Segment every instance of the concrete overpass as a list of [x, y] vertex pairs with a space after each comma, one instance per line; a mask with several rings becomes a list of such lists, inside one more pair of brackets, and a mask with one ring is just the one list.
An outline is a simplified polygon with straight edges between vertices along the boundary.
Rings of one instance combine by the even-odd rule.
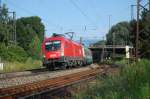
[[89, 50], [90, 48], [93, 54], [93, 58], [94, 62], [102, 61], [106, 59], [109, 59], [113, 57], [122, 57], [129, 58], [133, 57], [133, 46], [123, 45], [90, 45], [89, 48]]

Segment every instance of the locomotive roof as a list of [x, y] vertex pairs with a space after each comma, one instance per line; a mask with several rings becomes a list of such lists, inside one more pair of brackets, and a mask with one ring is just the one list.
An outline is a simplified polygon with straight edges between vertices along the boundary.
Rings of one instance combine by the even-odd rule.
[[58, 35], [60, 36], [57, 35], [55, 36], [54, 36], [47, 38], [44, 40], [45, 42], [50, 40], [50, 39], [63, 40], [69, 41], [72, 42], [77, 45], [83, 46], [83, 45], [72, 40], [64, 37], [65, 36], [62, 36]]

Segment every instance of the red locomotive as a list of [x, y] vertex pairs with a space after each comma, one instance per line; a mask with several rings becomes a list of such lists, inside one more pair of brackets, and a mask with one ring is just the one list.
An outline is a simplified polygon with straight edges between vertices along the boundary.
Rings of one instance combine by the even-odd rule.
[[47, 68], [51, 70], [52, 70], [56, 67], [60, 67], [64, 69], [67, 67], [78, 66], [86, 65], [87, 64], [91, 64], [92, 62], [92, 55], [90, 50], [86, 48], [83, 47], [83, 45], [77, 43], [69, 39], [68, 39], [61, 35], [57, 34], [53, 34], [53, 36], [44, 40], [42, 44], [42, 51], [44, 56], [43, 65]]

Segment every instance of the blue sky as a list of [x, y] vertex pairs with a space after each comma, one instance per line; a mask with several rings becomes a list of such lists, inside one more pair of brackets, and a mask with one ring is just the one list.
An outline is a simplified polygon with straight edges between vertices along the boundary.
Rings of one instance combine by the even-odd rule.
[[50, 36], [53, 33], [63, 33], [67, 32], [72, 31], [76, 33], [74, 39], [78, 40], [81, 35], [84, 39], [102, 39], [103, 35], [104, 37], [108, 31], [109, 27], [109, 23], [108, 18], [109, 20], [109, 15], [111, 15], [111, 25], [118, 23], [116, 22], [125, 21], [129, 21], [131, 17], [130, 14], [130, 5], [132, 4], [136, 4], [136, 0], [2, 0], [3, 3], [6, 3], [10, 11], [16, 11], [17, 17], [35, 16], [36, 15], [42, 18], [42, 22], [43, 22], [46, 28], [46, 36]]

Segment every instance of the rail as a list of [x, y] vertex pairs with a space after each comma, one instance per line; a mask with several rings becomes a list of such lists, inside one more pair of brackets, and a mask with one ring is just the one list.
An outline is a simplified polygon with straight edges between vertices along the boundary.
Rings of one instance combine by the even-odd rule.
[[96, 68], [95, 69], [87, 70], [83, 72], [82, 70], [82, 72], [78, 72], [73, 74], [63, 76], [54, 78], [41, 81], [31, 83], [20, 85], [0, 89], [0, 98], [3, 99], [15, 99], [17, 97], [22, 97], [30, 94], [34, 92], [39, 92], [45, 90], [51, 90], [63, 87], [80, 81], [83, 80], [93, 77], [94, 77], [99, 73], [105, 72], [104, 71], [104, 69]]

